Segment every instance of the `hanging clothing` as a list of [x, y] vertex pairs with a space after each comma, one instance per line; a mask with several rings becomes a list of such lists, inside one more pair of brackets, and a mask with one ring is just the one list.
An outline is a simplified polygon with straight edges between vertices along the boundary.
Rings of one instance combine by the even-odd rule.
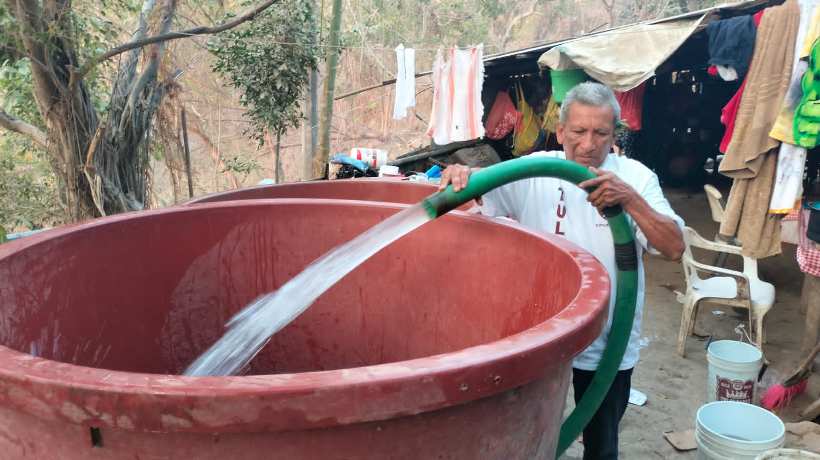
[[768, 206], [771, 200], [777, 160], [777, 153], [774, 149], [761, 156], [762, 162], [757, 177], [734, 179], [727, 203], [723, 221], [720, 227], [720, 234], [727, 239], [734, 237], [741, 242], [743, 255], [755, 258], [762, 258], [779, 254], [781, 250], [781, 241], [780, 236], [782, 215], [768, 214]]
[[726, 153], [734, 132], [735, 124], [740, 103], [746, 83], [745, 79], [735, 94], [723, 108], [721, 112], [720, 122], [725, 126], [724, 134], [719, 147], [720, 152]]
[[548, 104], [543, 117], [542, 128], [546, 133], [556, 133], [560, 115], [560, 104], [552, 97], [550, 97]]
[[820, 22], [820, 1], [800, 0], [800, 21], [795, 46], [795, 55], [793, 60], [792, 73], [789, 87], [782, 103], [779, 115], [769, 134], [772, 138], [791, 144], [795, 144], [793, 127], [795, 111], [801, 100], [803, 93], [801, 81], [808, 66], [806, 58], [810, 52], [812, 44], [820, 32], [817, 26]]
[[726, 176], [734, 178], [754, 178], [758, 173], [764, 160], [764, 155], [780, 144], [768, 135], [779, 113], [780, 105], [786, 93], [790, 79], [794, 53], [794, 44], [799, 23], [799, 7], [796, 0], [787, 0], [784, 4], [766, 9], [759, 26], [754, 54], [738, 109], [734, 130], [724, 158], [720, 165], [719, 171]]
[[[719, 152], [726, 153], [734, 132], [735, 123], [740, 102], [745, 88], [746, 80], [744, 79], [737, 91], [726, 105], [722, 109], [720, 121], [725, 127], [725, 131], [719, 146]], [[758, 28], [765, 10], [761, 10], [753, 16], [753, 22]], [[709, 73], [714, 76], [718, 75], [717, 66], [710, 66]]]
[[412, 48], [405, 48], [401, 43], [395, 49], [397, 60], [397, 68], [395, 90], [395, 96], [393, 118], [397, 120], [405, 118], [409, 108], [415, 107], [416, 102], [415, 97], [415, 50]]
[[482, 118], [484, 110], [481, 95], [484, 76], [483, 53], [483, 44], [465, 49], [452, 48], [446, 52], [450, 61], [445, 61], [441, 50], [437, 52], [433, 67], [434, 94], [432, 111], [427, 133], [437, 145], [444, 145], [454, 142], [470, 140], [483, 137], [485, 133]]
[[801, 86], [803, 93], [800, 101], [794, 113], [793, 132], [795, 144], [806, 148], [813, 148], [820, 144], [820, 62], [820, 38], [814, 41], [809, 58], [808, 65], [801, 81]]
[[820, 277], [820, 247], [808, 238], [808, 230], [811, 214], [811, 209], [801, 209], [800, 215], [799, 232], [799, 240], [796, 254], [796, 258], [800, 269], [803, 273], [817, 277]]
[[708, 24], [706, 30], [709, 38], [708, 47], [710, 57], [708, 63], [717, 66], [720, 73], [720, 66], [735, 68], [737, 78], [744, 78], [748, 70], [755, 47], [756, 29], [752, 16], [746, 15], [712, 22]]
[[725, 81], [733, 81], [738, 80], [739, 76], [738, 72], [732, 67], [727, 67], [718, 65], [716, 66], [719, 76]]
[[621, 119], [625, 121], [628, 129], [634, 131], [639, 131], [642, 127], [642, 119], [643, 101], [646, 88], [646, 81], [638, 86], [626, 92], [615, 92], [615, 95], [621, 107]]
[[491, 108], [485, 125], [486, 137], [495, 140], [500, 140], [507, 136], [520, 122], [522, 115], [516, 108], [507, 91], [499, 91]]
[[799, 202], [802, 191], [803, 173], [806, 161], [807, 152], [805, 148], [786, 143], [782, 143], [778, 153], [777, 169], [773, 193], [769, 207], [769, 212], [776, 214], [788, 214]]
[[530, 153], [539, 145], [539, 140], [543, 143], [545, 137], [540, 139], [542, 120], [526, 100], [521, 84], [517, 83], [516, 89], [518, 108], [522, 115], [522, 117], [515, 129], [513, 143], [514, 141], [512, 155], [519, 156]]

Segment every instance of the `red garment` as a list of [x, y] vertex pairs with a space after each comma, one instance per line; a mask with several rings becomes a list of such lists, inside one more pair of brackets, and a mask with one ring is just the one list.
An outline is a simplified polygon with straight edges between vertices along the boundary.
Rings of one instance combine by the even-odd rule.
[[742, 96], [743, 91], [745, 88], [746, 81], [745, 78], [738, 90], [722, 110], [721, 115], [721, 123], [725, 125], [726, 127], [724, 134], [719, 147], [720, 152], [725, 153], [731, 140], [734, 128], [736, 118]]
[[621, 107], [621, 118], [627, 123], [627, 127], [633, 131], [639, 131], [642, 127], [642, 112], [643, 102], [646, 86], [645, 82], [626, 92], [615, 92], [615, 95]]
[[485, 127], [486, 137], [490, 139], [499, 140], [508, 135], [521, 122], [522, 114], [516, 108], [507, 91], [499, 91], [496, 97], [487, 119]]
[[[741, 101], [743, 90], [744, 92], [746, 81], [745, 77], [743, 82], [733, 97], [723, 108], [721, 114], [721, 123], [727, 126], [719, 147], [720, 152], [725, 153], [731, 140], [733, 132], [738, 109]], [[761, 10], [752, 17], [756, 26], [760, 26], [759, 25], [765, 10]]]
[[711, 65], [707, 68], [707, 72], [710, 76], [715, 77], [719, 76], [718, 75], [718, 73], [717, 66], [713, 65]]

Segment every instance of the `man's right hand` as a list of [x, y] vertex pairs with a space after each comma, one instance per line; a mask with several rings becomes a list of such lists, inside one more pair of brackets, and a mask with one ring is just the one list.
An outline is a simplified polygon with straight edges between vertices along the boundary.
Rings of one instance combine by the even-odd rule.
[[454, 164], [447, 167], [442, 173], [439, 187], [439, 191], [443, 190], [450, 184], [452, 184], [454, 192], [458, 192], [466, 187], [470, 175], [472, 171], [470, 167], [458, 164]]

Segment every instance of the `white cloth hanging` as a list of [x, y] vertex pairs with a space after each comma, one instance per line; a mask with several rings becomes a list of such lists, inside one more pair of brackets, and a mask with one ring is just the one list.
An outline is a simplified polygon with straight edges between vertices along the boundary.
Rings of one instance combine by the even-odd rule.
[[446, 62], [440, 49], [437, 54], [433, 66], [434, 91], [432, 112], [427, 133], [437, 145], [444, 145], [454, 142], [465, 141], [483, 137], [485, 133], [482, 118], [484, 110], [481, 95], [484, 76], [483, 53], [483, 44], [465, 49], [452, 48], [446, 52], [450, 60]]
[[728, 67], [720, 65], [716, 65], [717, 70], [720, 77], [725, 81], [734, 81], [738, 79], [738, 75], [736, 70], [732, 67]]
[[769, 213], [776, 214], [786, 214], [794, 209], [802, 194], [803, 173], [807, 157], [807, 149], [783, 142], [778, 153], [778, 159], [775, 182], [769, 208]]
[[393, 118], [397, 120], [405, 118], [409, 108], [415, 107], [415, 50], [412, 48], [405, 48], [401, 43], [395, 49], [397, 60], [397, 68], [395, 90], [395, 96]]

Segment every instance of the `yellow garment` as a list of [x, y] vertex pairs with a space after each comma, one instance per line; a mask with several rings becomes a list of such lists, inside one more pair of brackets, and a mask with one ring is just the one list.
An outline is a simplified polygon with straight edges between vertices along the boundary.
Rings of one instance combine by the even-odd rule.
[[539, 135], [541, 123], [540, 117], [535, 113], [533, 109], [526, 101], [520, 84], [516, 84], [516, 89], [518, 100], [518, 111], [522, 113], [522, 118], [520, 124], [516, 127], [513, 140], [514, 144], [512, 152], [514, 156], [520, 156], [531, 152], [536, 145]]
[[542, 127], [544, 130], [550, 133], [555, 133], [557, 130], [557, 126], [559, 121], [560, 111], [560, 105], [551, 97], [545, 112]]
[[[797, 106], [800, 102], [802, 91], [799, 86], [794, 86], [800, 84], [801, 74], [792, 77], [793, 81], [783, 101], [783, 105], [776, 121], [769, 134], [769, 136], [780, 141], [791, 144], [795, 144], [794, 135], [794, 113]], [[814, 8], [811, 20], [801, 43], [797, 44], [796, 49], [800, 49], [798, 59], [803, 59], [807, 58], [811, 51], [813, 43], [820, 35], [820, 5]], [[805, 63], [796, 65], [795, 70], [805, 69]]]
[[811, 52], [814, 42], [820, 35], [820, 6], [816, 6], [814, 10], [810, 24], [803, 41], [800, 53], [800, 59], [808, 57]]

